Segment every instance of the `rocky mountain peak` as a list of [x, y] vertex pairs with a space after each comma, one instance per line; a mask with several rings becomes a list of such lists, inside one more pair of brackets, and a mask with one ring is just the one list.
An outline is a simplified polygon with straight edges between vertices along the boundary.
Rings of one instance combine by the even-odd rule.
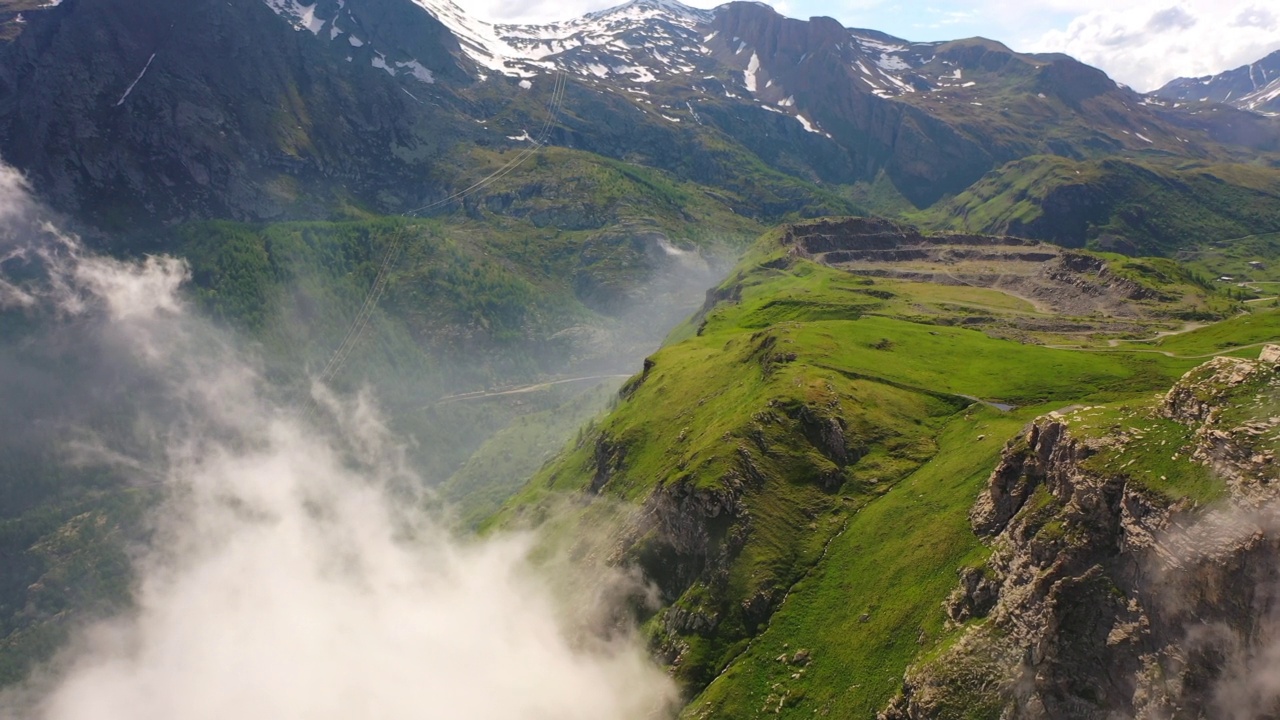
[[1257, 61], [1216, 75], [1191, 78], [1176, 78], [1147, 96], [1177, 107], [1201, 103], [1222, 103], [1244, 110], [1270, 115], [1280, 115], [1280, 49]]

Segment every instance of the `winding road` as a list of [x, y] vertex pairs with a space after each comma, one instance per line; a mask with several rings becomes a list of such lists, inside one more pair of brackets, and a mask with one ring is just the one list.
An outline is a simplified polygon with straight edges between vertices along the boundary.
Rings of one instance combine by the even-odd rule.
[[530, 393], [558, 385], [595, 380], [629, 378], [631, 374], [604, 374], [600, 375], [583, 376], [547, 381], [528, 385], [496, 390], [476, 391], [441, 397], [437, 400], [428, 404], [428, 406], [502, 396]]

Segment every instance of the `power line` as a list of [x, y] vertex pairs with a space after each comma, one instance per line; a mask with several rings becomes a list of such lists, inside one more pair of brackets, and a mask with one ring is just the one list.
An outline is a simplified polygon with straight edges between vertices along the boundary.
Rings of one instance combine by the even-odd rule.
[[[342, 340], [319, 375], [319, 379], [323, 384], [331, 381], [340, 371], [351, 353], [357, 345], [378, 304], [400, 255], [407, 228], [402, 226], [397, 231], [388, 246], [371, 287]], [[401, 214], [406, 217], [412, 217], [416, 214], [468, 196], [484, 188], [515, 170], [544, 145], [558, 119], [567, 87], [567, 74], [561, 70], [557, 75], [547, 106], [547, 117], [536, 139], [531, 141], [531, 146], [523, 150], [497, 170], [468, 187], [440, 200]], [[305, 416], [310, 419], [319, 408], [312, 398]]]

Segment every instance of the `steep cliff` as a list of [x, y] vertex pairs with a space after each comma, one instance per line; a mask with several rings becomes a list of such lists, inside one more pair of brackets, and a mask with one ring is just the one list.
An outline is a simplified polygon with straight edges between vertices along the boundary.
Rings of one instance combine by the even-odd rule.
[[1278, 708], [1275, 690], [1276, 614], [1280, 588], [1280, 537], [1275, 490], [1280, 474], [1273, 460], [1280, 438], [1280, 347], [1268, 345], [1258, 361], [1219, 357], [1188, 373], [1154, 403], [1076, 408], [1039, 418], [1009, 444], [971, 514], [972, 528], [989, 542], [994, 553], [984, 566], [961, 570], [961, 582], [945, 605], [951, 621], [969, 628], [942, 654], [917, 664], [907, 674], [903, 691], [881, 718], [1136, 718], [1271, 717]]

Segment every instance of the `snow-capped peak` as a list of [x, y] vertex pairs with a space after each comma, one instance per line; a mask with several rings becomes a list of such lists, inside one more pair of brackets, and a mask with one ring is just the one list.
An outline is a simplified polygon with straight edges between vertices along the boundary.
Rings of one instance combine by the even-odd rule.
[[480, 66], [508, 75], [527, 77], [537, 73], [523, 66], [522, 60], [531, 60], [535, 58], [526, 57], [517, 49], [507, 44], [501, 36], [498, 26], [471, 16], [450, 0], [413, 0], [452, 32], [458, 40], [463, 51]]
[[[528, 77], [547, 69], [563, 69], [587, 76], [601, 77], [612, 74], [631, 74], [636, 82], [650, 81], [664, 68], [653, 66], [652, 59], [656, 54], [659, 64], [692, 70], [690, 63], [674, 60], [675, 55], [696, 46], [694, 28], [712, 20], [714, 13], [687, 6], [677, 0], [636, 0], [566, 21], [539, 25], [494, 24], [470, 16], [450, 0], [412, 0], [431, 14], [457, 36], [464, 52], [481, 66], [507, 75]], [[646, 51], [644, 59], [631, 52], [642, 48]]]
[[1280, 51], [1276, 51], [1256, 62], [1215, 75], [1192, 78], [1178, 78], [1149, 94], [1150, 97], [1168, 101], [1223, 103], [1242, 109], [1267, 114], [1280, 113]]
[[639, 20], [661, 17], [671, 20], [684, 21], [694, 24], [710, 22], [714, 14], [712, 11], [701, 10], [686, 5], [676, 0], [632, 0], [627, 3], [587, 14], [577, 22], [589, 22], [618, 17]]

